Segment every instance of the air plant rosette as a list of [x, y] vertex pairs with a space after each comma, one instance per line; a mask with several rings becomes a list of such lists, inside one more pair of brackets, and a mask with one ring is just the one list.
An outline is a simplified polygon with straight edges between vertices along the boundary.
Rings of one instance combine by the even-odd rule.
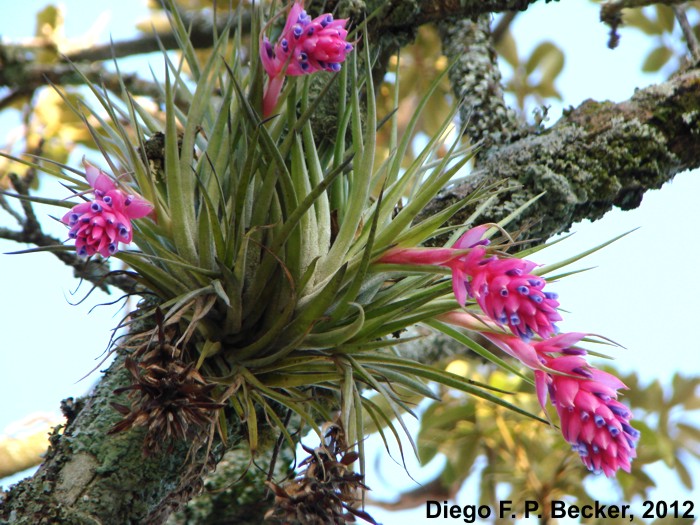
[[[130, 335], [137, 349], [129, 358], [130, 396], [115, 408], [125, 417], [115, 430], [144, 425], [152, 450], [166, 437], [186, 440], [195, 426], [209, 427], [194, 435], [211, 436], [215, 427], [226, 442], [225, 410], [245, 423], [251, 457], [265, 445], [260, 433], [273, 429], [293, 448], [297, 441], [282, 419], [289, 410], [323, 440], [322, 421], [335, 421], [349, 447], [356, 447], [360, 472], [364, 471], [363, 439], [369, 419], [378, 428], [405, 426], [401, 417], [412, 411], [403, 394], [435, 398], [430, 382], [438, 382], [540, 420], [510, 403], [502, 391], [401, 356], [401, 345], [414, 337], [405, 329], [422, 324], [454, 336], [498, 364], [504, 360], [472, 340], [473, 333], [483, 333], [499, 347], [534, 371], [537, 394], [544, 407], [548, 393], [560, 416], [562, 432], [590, 469], [612, 475], [619, 467], [628, 471], [638, 433], [629, 425], [630, 413], [616, 398], [622, 383], [590, 366], [576, 345], [584, 335], [556, 334], [555, 322], [561, 319], [556, 296], [548, 291], [542, 267], [506, 252], [511, 242], [499, 233], [522, 209], [498, 224], [458, 228], [444, 248], [422, 248], [460, 208], [471, 207], [473, 224], [498, 187], [480, 188], [434, 216], [418, 221], [419, 213], [469, 161], [475, 151], [460, 142], [444, 143], [454, 112], [407, 169], [401, 166], [423, 107], [441, 79], [436, 78], [400, 140], [392, 139], [389, 158], [377, 160], [375, 153], [377, 119], [369, 45], [345, 20], [335, 20], [326, 13], [311, 19], [298, 2], [292, 5], [280, 36], [273, 46], [262, 29], [262, 7], [254, 11], [252, 26], [260, 30], [260, 52], [244, 64], [240, 31], [222, 32], [205, 62], [199, 59], [174, 8], [173, 27], [191, 82], [165, 54], [164, 113], [154, 116], [124, 90], [119, 102], [86, 79], [101, 109], [76, 108], [111, 166], [104, 171], [86, 163], [87, 182], [60, 169], [42, 168], [69, 182], [84, 200], [64, 216], [79, 255], [117, 258], [128, 264], [142, 294], [150, 298], [124, 325], [151, 318], [151, 329]], [[329, 90], [337, 90], [337, 136], [317, 139], [310, 120]], [[162, 170], [149, 160], [144, 143], [163, 132]], [[311, 74], [320, 69], [334, 73], [316, 99], [311, 96]], [[172, 413], [189, 402], [189, 415]], [[166, 397], [170, 403], [163, 411], [156, 405]], [[54, 204], [72, 208], [73, 203], [56, 200]], [[498, 234], [502, 244], [488, 244]], [[397, 126], [394, 116], [384, 125]]]

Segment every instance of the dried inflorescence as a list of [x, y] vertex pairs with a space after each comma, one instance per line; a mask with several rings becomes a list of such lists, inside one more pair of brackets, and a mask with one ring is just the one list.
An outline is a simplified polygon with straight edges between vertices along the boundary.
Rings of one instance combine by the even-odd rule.
[[355, 522], [358, 517], [369, 523], [376, 525], [376, 521], [366, 512], [355, 507], [361, 502], [361, 492], [368, 489], [363, 482], [363, 475], [353, 471], [350, 467], [359, 457], [356, 451], [349, 451], [341, 428], [336, 423], [328, 423], [325, 428], [325, 443], [315, 449], [302, 446], [309, 456], [298, 465], [306, 468], [300, 475], [279, 485], [271, 482], [267, 483], [275, 495], [274, 507], [266, 513], [266, 519], [274, 519], [286, 524], [313, 525], [340, 525], [350, 522]]
[[180, 350], [162, 340], [157, 344], [150, 346], [146, 343], [131, 357], [126, 357], [125, 366], [135, 381], [129, 386], [115, 390], [116, 395], [127, 391], [131, 402], [130, 406], [112, 402], [112, 407], [125, 417], [108, 432], [115, 433], [135, 427], [145, 427], [147, 432], [144, 440], [143, 451], [145, 456], [160, 451], [166, 442], [170, 450], [176, 440], [191, 439], [200, 435], [211, 426], [216, 411], [224, 405], [215, 401], [211, 395], [215, 385], [206, 381], [195, 367], [194, 363], [187, 364], [180, 358]]

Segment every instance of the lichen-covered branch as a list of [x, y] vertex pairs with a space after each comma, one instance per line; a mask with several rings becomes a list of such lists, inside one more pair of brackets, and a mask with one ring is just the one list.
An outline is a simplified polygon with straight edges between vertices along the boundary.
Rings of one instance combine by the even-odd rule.
[[620, 37], [617, 31], [622, 22], [622, 9], [643, 7], [656, 4], [663, 4], [671, 6], [686, 3], [688, 0], [607, 0], [601, 4], [600, 20], [610, 27], [608, 47], [614, 49], [619, 43]]
[[453, 65], [448, 73], [457, 99], [462, 103], [460, 114], [462, 122], [468, 123], [466, 132], [473, 143], [483, 142], [487, 148], [492, 144], [505, 144], [523, 134], [522, 123], [518, 121], [515, 112], [507, 106], [504, 100], [500, 73], [492, 44], [489, 15], [480, 15], [476, 21], [451, 18], [438, 23], [443, 47], [443, 53]]
[[538, 0], [443, 0], [439, 1], [421, 0], [417, 2], [420, 15], [419, 18], [420, 23], [434, 22], [451, 17], [465, 18], [469, 16], [473, 18], [483, 14], [492, 13], [499, 13], [507, 11], [523, 11]]
[[[129, 372], [124, 368], [125, 354], [121, 351], [96, 388], [86, 399], [64, 410], [69, 420], [62, 433], [57, 429], [50, 439], [51, 447], [39, 471], [0, 496], [0, 523], [36, 525], [63, 523], [74, 525], [99, 523], [103, 525], [122, 525], [126, 523], [162, 524], [173, 511], [189, 500], [201, 490], [204, 477], [223, 452], [219, 444], [205, 460], [206, 445], [194, 453], [190, 442], [174, 442], [172, 447], [143, 457], [144, 429], [140, 426], [111, 436], [107, 433], [121, 417], [110, 405], [114, 401], [124, 402], [113, 390], [130, 384]], [[229, 482], [245, 476], [248, 469], [251, 476], [265, 478], [251, 462], [249, 448], [240, 442], [244, 433], [237, 426], [229, 427], [232, 446], [226, 461]], [[260, 510], [250, 515], [251, 523], [260, 523], [265, 510], [265, 489], [261, 480], [247, 483], [226, 490], [227, 501], [233, 505], [254, 501]]]
[[[691, 70], [674, 77], [665, 83], [638, 90], [630, 100], [621, 103], [586, 101], [577, 108], [569, 111], [553, 127], [538, 135], [531, 135], [508, 145], [490, 150], [466, 183], [446, 190], [423, 213], [428, 216], [472, 191], [480, 184], [505, 180], [506, 190], [499, 195], [497, 203], [479, 221], [497, 221], [540, 193], [546, 193], [519, 218], [520, 225], [529, 224], [528, 237], [542, 239], [567, 230], [575, 222], [585, 219], [595, 220], [615, 206], [625, 210], [638, 207], [646, 190], [659, 188], [677, 173], [700, 165], [700, 70]], [[463, 222], [472, 210], [467, 209], [454, 220]]]

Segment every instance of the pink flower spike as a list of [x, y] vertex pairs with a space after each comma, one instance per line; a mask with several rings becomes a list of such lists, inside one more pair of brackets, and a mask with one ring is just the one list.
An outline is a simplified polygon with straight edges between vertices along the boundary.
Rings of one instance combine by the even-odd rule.
[[547, 397], [548, 393], [548, 374], [540, 370], [534, 370], [535, 384], [537, 397], [541, 407], [544, 410], [546, 406]]
[[69, 227], [69, 238], [75, 239], [76, 250], [79, 256], [89, 257], [97, 253], [106, 258], [118, 251], [120, 243], [128, 244], [132, 241], [133, 231], [131, 220], [144, 217], [153, 211], [153, 205], [138, 195], [125, 195], [108, 175], [84, 160], [87, 181], [93, 187], [95, 198], [91, 201], [78, 204], [62, 217], [61, 221]]
[[482, 332], [487, 331], [500, 332], [502, 329], [488, 318], [461, 310], [455, 310], [442, 314], [436, 317], [437, 320], [475, 332]]
[[534, 370], [542, 369], [542, 364], [539, 355], [534, 347], [518, 338], [502, 334], [482, 333], [482, 335], [501, 349], [508, 354], [517, 359], [525, 365]]
[[546, 359], [546, 366], [554, 370], [562, 369], [572, 373], [573, 377], [551, 374], [547, 377], [550, 396], [559, 416], [564, 437], [580, 455], [583, 462], [589, 470], [603, 473], [607, 476], [613, 476], [617, 470], [622, 469], [629, 472], [631, 459], [636, 456], [635, 447], [640, 433], [630, 425], [631, 412], [617, 400], [617, 389], [605, 384], [600, 384], [599, 379], [624, 388], [624, 384], [616, 378], [611, 382], [611, 375], [587, 366], [571, 368], [571, 362], [557, 362], [572, 356]]
[[585, 355], [586, 351], [572, 346], [574, 345], [582, 340], [588, 334], [576, 332], [569, 332], [557, 335], [536, 343], [537, 348], [540, 353], [552, 354], [555, 353], [565, 353], [571, 355]]
[[274, 46], [265, 35], [261, 35], [259, 48], [261, 61], [269, 79], [263, 98], [263, 117], [269, 116], [276, 105], [284, 80], [285, 76], [299, 76], [313, 73], [322, 70], [336, 72], [340, 70], [341, 64], [353, 47], [346, 39], [347, 33], [345, 19], [334, 20], [332, 14], [324, 14], [312, 20], [303, 8], [303, 2], [296, 1], [292, 4], [283, 29]]
[[583, 463], [590, 470], [612, 476], [620, 469], [630, 472], [630, 461], [636, 456], [635, 447], [640, 433], [630, 425], [631, 411], [617, 400], [619, 390], [627, 387], [617, 377], [594, 368], [587, 364], [583, 356], [585, 352], [567, 345], [575, 344], [586, 335], [579, 333], [568, 333], [538, 342], [532, 345], [539, 356], [543, 369], [535, 371], [535, 382], [539, 402], [544, 408], [547, 392], [560, 418], [560, 426], [564, 438], [580, 456]]
[[626, 388], [623, 382], [611, 374], [591, 367], [584, 358], [586, 351], [572, 346], [579, 342], [586, 334], [574, 332], [563, 334], [531, 344], [517, 337], [490, 331], [489, 321], [462, 311], [454, 311], [439, 316], [438, 320], [479, 332], [504, 351], [534, 370], [536, 394], [540, 404], [544, 410], [548, 395], [557, 412], [563, 437], [580, 456], [583, 463], [590, 470], [612, 476], [620, 469], [630, 472], [630, 462], [636, 455], [635, 448], [640, 433], [630, 425], [631, 411], [617, 400], [618, 390]]
[[381, 263], [392, 264], [423, 265], [429, 265], [446, 266], [448, 262], [464, 253], [451, 248], [392, 248], [385, 253], [377, 262]]
[[[547, 281], [529, 272], [537, 265], [531, 261], [518, 259], [501, 259], [494, 257], [490, 259], [472, 259], [468, 257], [458, 260], [462, 265], [462, 271], [472, 278], [467, 286], [469, 293], [477, 302], [483, 311], [497, 323], [508, 326], [514, 334], [527, 342], [536, 334], [545, 339], [555, 334], [557, 330], [554, 323], [562, 319], [556, 309], [559, 305], [556, 294], [542, 291]], [[476, 246], [473, 251], [481, 248]]]

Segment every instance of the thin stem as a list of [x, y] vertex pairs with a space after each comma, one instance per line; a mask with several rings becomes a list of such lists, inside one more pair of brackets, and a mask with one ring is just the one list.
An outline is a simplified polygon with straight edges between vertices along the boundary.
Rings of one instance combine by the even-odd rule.
[[622, 23], [622, 10], [628, 8], [637, 8], [657, 4], [664, 4], [670, 6], [683, 3], [687, 0], [667, 0], [663, 1], [655, 0], [609, 0], [601, 4], [600, 20], [610, 27], [608, 46], [612, 50], [619, 44], [620, 36], [617, 30]]
[[686, 14], [685, 6], [681, 5], [674, 5], [672, 8], [682, 30], [687, 43], [688, 49], [691, 55], [692, 61], [695, 64], [700, 63], [700, 45], [691, 25], [690, 24]]

